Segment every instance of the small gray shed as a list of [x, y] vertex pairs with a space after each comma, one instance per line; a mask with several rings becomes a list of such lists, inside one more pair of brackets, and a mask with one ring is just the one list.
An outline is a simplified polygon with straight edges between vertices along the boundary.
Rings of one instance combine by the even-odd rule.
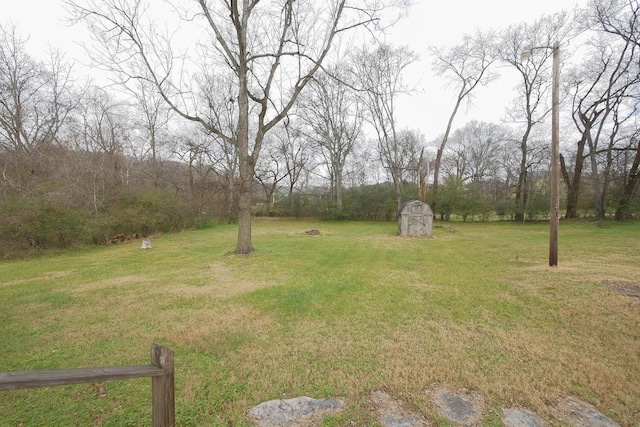
[[418, 236], [432, 237], [433, 213], [428, 204], [417, 200], [413, 200], [405, 203], [401, 206], [398, 217], [398, 228], [400, 236], [407, 236], [411, 237]]

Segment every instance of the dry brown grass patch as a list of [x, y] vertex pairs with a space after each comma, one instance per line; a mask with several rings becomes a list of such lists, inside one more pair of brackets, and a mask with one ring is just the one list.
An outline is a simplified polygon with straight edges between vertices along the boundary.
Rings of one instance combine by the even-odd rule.
[[201, 284], [195, 285], [186, 283], [190, 273], [186, 272], [179, 283], [168, 285], [162, 290], [165, 291], [178, 294], [184, 296], [189, 296], [208, 295], [219, 298], [226, 298], [252, 291], [262, 288], [275, 285], [275, 281], [261, 280], [255, 277], [248, 278], [238, 273], [235, 268], [228, 265], [221, 261], [209, 264], [208, 273], [204, 278], [198, 273], [192, 274], [194, 278], [197, 278]]

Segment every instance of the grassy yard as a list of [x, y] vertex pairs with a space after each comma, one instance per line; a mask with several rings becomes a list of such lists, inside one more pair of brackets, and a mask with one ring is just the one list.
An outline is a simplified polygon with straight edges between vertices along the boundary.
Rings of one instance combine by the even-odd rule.
[[[260, 219], [253, 223], [255, 254], [247, 257], [233, 256], [237, 228], [226, 225], [207, 230], [156, 237], [153, 250], [140, 250], [140, 241], [0, 263], [0, 371], [98, 366], [147, 364], [151, 342], [161, 343], [175, 351], [177, 423], [182, 426], [247, 426], [246, 409], [263, 401], [304, 395], [315, 397], [339, 396], [347, 398], [348, 411], [325, 421], [326, 426], [377, 425], [368, 400], [371, 390], [383, 390], [406, 401], [436, 424], [439, 418], [426, 392], [436, 387], [465, 388], [483, 393], [489, 412], [484, 425], [497, 425], [502, 405], [519, 404], [549, 418], [548, 405], [567, 395], [578, 395], [624, 426], [640, 426], [640, 300], [622, 296], [603, 285], [604, 281], [640, 283], [640, 222], [598, 225], [584, 221], [560, 225], [559, 268], [547, 268], [548, 224], [436, 223], [433, 239], [398, 238], [395, 223], [334, 223]], [[0, 393], [0, 426], [150, 425], [150, 379], [141, 379]], [[320, 228], [321, 236], [305, 235], [308, 228]]]

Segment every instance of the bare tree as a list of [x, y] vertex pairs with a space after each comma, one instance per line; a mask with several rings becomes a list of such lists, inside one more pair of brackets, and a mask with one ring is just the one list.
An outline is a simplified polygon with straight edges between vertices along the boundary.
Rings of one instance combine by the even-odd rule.
[[261, 156], [256, 165], [256, 177], [265, 194], [266, 215], [271, 217], [271, 207], [275, 201], [275, 197], [279, 183], [287, 177], [288, 173], [288, 169], [286, 166], [286, 160], [285, 153], [282, 149], [282, 146], [278, 144], [279, 141], [275, 138], [266, 137], [265, 140], [264, 154]]
[[61, 127], [72, 109], [77, 105], [77, 101], [71, 95], [72, 85], [71, 66], [60, 52], [52, 50], [49, 63], [40, 63], [31, 58], [26, 50], [26, 40], [19, 37], [15, 27], [4, 28], [0, 25], [0, 85], [3, 89], [0, 93], [0, 147], [9, 150], [31, 151], [39, 145], [56, 143]]
[[465, 182], [476, 184], [497, 177], [500, 173], [500, 164], [498, 160], [510, 138], [509, 130], [503, 126], [492, 123], [472, 121], [453, 133], [450, 139], [452, 158], [444, 163], [451, 163], [453, 167], [449, 167], [449, 175], [453, 175]]
[[130, 140], [131, 123], [129, 109], [127, 104], [114, 98], [103, 89], [95, 86], [89, 89], [83, 99], [78, 109], [73, 150], [84, 157], [80, 162], [82, 176], [91, 176], [84, 185], [92, 185], [86, 195], [91, 197], [91, 206], [95, 214], [99, 212], [106, 197], [113, 192], [115, 188], [128, 184], [129, 166], [125, 159], [125, 146]]
[[[215, 144], [212, 144], [211, 139], [200, 126], [193, 124], [176, 131], [174, 137], [171, 141], [172, 149], [171, 156], [182, 160], [178, 163], [177, 172], [168, 178], [166, 171], [172, 162], [164, 162], [162, 166], [164, 179], [170, 182], [176, 191], [191, 202], [192, 207], [198, 216], [206, 216], [215, 215], [222, 217], [229, 215], [228, 207], [224, 202], [228, 188], [220, 174], [220, 168], [214, 156]], [[181, 165], [186, 165], [186, 169]]]
[[[371, 51], [364, 49], [356, 54], [354, 61], [354, 72], [359, 85], [363, 88], [362, 97], [368, 113], [365, 117], [373, 127], [376, 133], [378, 154], [383, 166], [391, 176], [395, 187], [397, 207], [399, 211], [402, 202], [402, 190], [405, 171], [409, 167], [406, 148], [401, 140], [398, 127], [395, 107], [398, 96], [408, 91], [403, 82], [402, 75], [405, 69], [417, 59], [416, 55], [406, 47], [394, 47], [387, 45], [381, 45]], [[417, 157], [417, 152], [412, 154]]]
[[[622, 194], [618, 202], [615, 213], [616, 220], [622, 220], [630, 218], [629, 208], [632, 201], [635, 196], [640, 185], [640, 133], [636, 126], [636, 132], [629, 140], [629, 147], [624, 151], [625, 161], [624, 160], [625, 167], [622, 176]], [[627, 168], [627, 163], [631, 163], [631, 166]], [[630, 157], [631, 161], [627, 161]]]
[[398, 148], [399, 150], [399, 158], [402, 159], [402, 165], [403, 174], [402, 178], [403, 182], [410, 182], [419, 187], [420, 180], [421, 166], [422, 166], [420, 157], [423, 153], [423, 149], [425, 145], [424, 135], [417, 130], [405, 128], [400, 130], [398, 134], [399, 140]]
[[[510, 26], [502, 32], [499, 48], [499, 59], [514, 68], [519, 75], [521, 81], [518, 87], [519, 95], [513, 106], [507, 112], [507, 121], [523, 125], [523, 131], [520, 141], [520, 166], [516, 188], [516, 211], [515, 218], [519, 221], [523, 221], [527, 204], [528, 172], [527, 168], [530, 163], [528, 144], [532, 129], [549, 115], [551, 108], [545, 102], [549, 95], [552, 81], [550, 73], [553, 43], [561, 42], [570, 34], [569, 15], [565, 12], [549, 16], [544, 16], [530, 24], [523, 23]], [[521, 59], [522, 52], [536, 47], [535, 54], [525, 61]]]
[[294, 125], [288, 118], [283, 121], [284, 125], [274, 134], [279, 144], [280, 150], [284, 158], [286, 173], [288, 180], [288, 192], [287, 196], [290, 203], [291, 202], [293, 191], [303, 172], [307, 166], [312, 155], [311, 142], [303, 136], [303, 132]]
[[640, 47], [640, 33], [638, 30], [640, 23], [640, 2], [637, 0], [591, 0], [588, 8], [594, 12], [595, 23], [604, 31], [618, 37], [631, 44]]
[[43, 139], [41, 132], [43, 124], [39, 119], [38, 113], [43, 101], [40, 90], [46, 85], [46, 79], [43, 75], [40, 65], [29, 56], [26, 50], [26, 40], [20, 38], [15, 27], [6, 28], [0, 26], [0, 84], [2, 88], [0, 92], [0, 141], [4, 150], [28, 152], [34, 149]]
[[360, 143], [355, 147], [349, 160], [345, 166], [345, 180], [347, 183], [346, 187], [355, 187], [364, 186], [369, 184], [381, 182], [381, 176], [387, 175], [386, 174], [377, 157], [375, 148], [377, 145], [374, 141], [363, 139], [362, 143]]
[[[602, 70], [594, 84], [599, 86], [599, 97], [591, 95], [591, 99], [596, 98], [594, 111], [591, 115], [598, 123], [589, 123], [589, 130], [585, 125], [586, 140], [589, 147], [589, 156], [595, 188], [595, 204], [596, 216], [598, 220], [604, 219], [606, 212], [606, 202], [614, 159], [629, 150], [637, 156], [636, 140], [637, 136], [637, 127], [633, 122], [631, 131], [625, 131], [625, 124], [636, 117], [640, 98], [637, 93], [637, 87], [640, 80], [640, 68], [639, 64], [640, 46], [639, 21], [640, 3], [636, 0], [593, 0], [587, 10], [587, 22], [602, 32], [606, 36], [600, 36], [598, 61], [596, 67]], [[626, 216], [625, 211], [637, 188], [637, 161], [631, 162], [628, 177], [625, 181], [623, 194], [616, 210], [616, 219], [622, 219]], [[604, 136], [606, 146], [599, 148], [599, 141]], [[600, 174], [598, 170], [598, 157], [601, 157], [602, 167]], [[581, 120], [589, 115], [582, 115]]]
[[591, 168], [591, 176], [595, 197], [595, 215], [600, 220], [604, 218], [609, 184], [611, 180], [613, 164], [620, 153], [621, 146], [632, 147], [629, 138], [634, 132], [622, 132], [625, 123], [633, 117], [637, 102], [635, 87], [640, 77], [638, 69], [638, 39], [633, 36], [637, 26], [638, 3], [634, 2], [601, 0], [591, 2], [590, 7], [583, 11], [584, 29], [595, 29], [596, 33], [587, 43], [588, 52], [583, 62], [570, 71], [570, 87], [573, 100], [573, 118], [580, 135], [572, 161], [573, 171], [569, 171], [566, 160], [561, 156], [563, 176], [568, 188], [566, 217], [575, 217], [582, 183], [584, 163], [588, 160]]
[[467, 174], [468, 159], [467, 161], [468, 154], [467, 149], [464, 143], [458, 142], [459, 136], [455, 131], [450, 139], [447, 147], [441, 161], [441, 170], [445, 178], [453, 178], [457, 181], [463, 183], [463, 179]]
[[360, 137], [363, 119], [362, 108], [358, 98], [349, 87], [341, 82], [344, 78], [345, 73], [336, 67], [331, 69], [329, 73], [317, 74], [310, 84], [310, 90], [302, 98], [299, 113], [308, 127], [307, 138], [312, 141], [315, 148], [322, 158], [329, 175], [332, 198], [334, 202], [339, 213], [342, 209], [343, 174], [347, 158], [352, 152], [356, 143]]
[[[239, 222], [236, 254], [247, 254], [254, 250], [251, 241], [251, 198], [255, 164], [259, 158], [265, 134], [288, 115], [298, 96], [322, 65], [330, 51], [338, 34], [376, 21], [376, 11], [366, 6], [352, 5], [345, 0], [334, 0], [321, 5], [284, 0], [265, 3], [253, 0], [223, 2], [193, 1], [193, 7], [179, 11], [191, 30], [202, 29], [205, 37], [194, 41], [192, 46], [198, 46], [198, 58], [178, 55], [170, 35], [159, 33], [163, 25], [151, 21], [150, 6], [141, 0], [89, 0], [68, 2], [77, 19], [86, 22], [102, 49], [95, 59], [103, 65], [134, 78], [149, 79], [163, 98], [179, 116], [199, 124], [212, 134], [235, 146], [239, 156]], [[180, 73], [190, 66], [189, 59], [203, 68], [230, 71], [217, 74], [234, 88], [234, 96], [226, 101], [237, 103], [236, 132], [231, 134], [209, 120], [194, 96], [196, 92], [187, 82], [202, 82]], [[222, 105], [207, 106], [204, 111], [224, 109]]]
[[139, 79], [126, 86], [134, 101], [134, 110], [138, 113], [136, 118], [138, 123], [138, 128], [140, 132], [138, 136], [139, 147], [134, 147], [141, 151], [140, 160], [146, 160], [151, 162], [151, 177], [154, 187], [160, 187], [160, 182], [161, 166], [163, 159], [163, 150], [170, 140], [169, 123], [171, 119], [171, 112], [164, 101], [154, 87], [148, 80], [143, 80]]
[[[572, 176], [567, 169], [566, 162], [562, 159], [563, 176], [568, 189], [567, 211], [566, 216], [571, 218], [577, 216], [577, 209], [584, 160], [589, 159], [596, 198], [595, 203], [596, 218], [600, 220], [604, 218], [606, 208], [605, 203], [616, 142], [620, 142], [617, 134], [621, 129], [623, 124], [631, 118], [635, 111], [635, 102], [633, 94], [640, 79], [638, 72], [638, 48], [627, 40], [618, 38], [622, 43], [616, 43], [616, 38], [599, 34], [592, 39], [589, 45], [589, 51], [583, 64], [575, 68], [570, 75], [573, 100], [573, 117], [575, 125], [580, 134], [573, 162], [574, 168]], [[599, 157], [603, 157], [603, 170], [598, 172]]]
[[220, 178], [224, 183], [224, 188], [227, 220], [229, 224], [233, 223], [238, 219], [237, 198], [238, 190], [240, 186], [239, 167], [240, 157], [236, 145], [230, 143], [225, 139], [220, 138], [210, 134], [206, 136], [209, 141], [213, 140], [208, 149], [208, 154], [213, 161], [212, 166]]
[[[480, 85], [486, 85], [496, 78], [497, 74], [490, 71], [490, 68], [497, 58], [497, 51], [493, 41], [496, 37], [492, 32], [484, 33], [479, 31], [472, 35], [464, 34], [462, 43], [448, 49], [431, 47], [431, 52], [434, 57], [433, 66], [434, 71], [439, 75], [447, 77], [450, 85], [457, 89], [457, 96], [438, 149], [434, 166], [434, 175], [432, 191], [437, 194], [442, 157], [451, 131], [453, 122], [460, 108], [464, 101], [471, 102], [474, 90]], [[437, 202], [437, 196], [434, 200], [434, 209]]]
[[1, 165], [3, 182], [21, 192], [28, 191], [26, 187], [33, 177], [37, 176], [38, 168], [36, 162], [38, 150], [49, 149], [60, 142], [59, 138], [65, 123], [81, 97], [80, 90], [76, 95], [71, 74], [72, 67], [58, 51], [52, 51], [48, 62], [40, 62], [33, 59], [26, 50], [27, 40], [20, 37], [15, 26], [0, 26], [0, 152], [4, 151], [11, 154], [12, 160]]

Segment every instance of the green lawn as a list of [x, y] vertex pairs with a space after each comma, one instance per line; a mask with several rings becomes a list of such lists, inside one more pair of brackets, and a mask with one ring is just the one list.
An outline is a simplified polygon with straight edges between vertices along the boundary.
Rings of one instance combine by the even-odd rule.
[[[223, 225], [207, 230], [155, 237], [153, 250], [140, 250], [140, 241], [0, 263], [0, 371], [147, 364], [152, 341], [167, 346], [175, 352], [177, 425], [248, 426], [245, 414], [250, 407], [267, 400], [305, 395], [313, 397], [339, 396], [348, 399], [348, 411], [327, 421], [327, 425], [376, 425], [368, 400], [370, 391], [380, 389], [402, 398], [436, 424], [437, 414], [425, 391], [434, 387], [465, 388], [483, 393], [489, 411], [499, 411], [503, 404], [522, 404], [546, 418], [552, 416], [546, 406], [567, 395], [578, 395], [624, 426], [640, 425], [640, 300], [619, 295], [602, 284], [604, 280], [640, 284], [640, 222], [596, 224], [587, 222], [561, 223], [558, 268], [547, 268], [548, 224], [480, 223], [436, 223], [433, 239], [398, 238], [396, 223], [257, 220], [253, 224], [255, 254], [245, 257], [234, 256], [236, 226]], [[150, 425], [151, 391], [149, 378], [41, 389], [0, 392], [0, 426], [80, 425]], [[305, 235], [308, 228], [320, 228], [321, 236]], [[495, 425], [497, 417], [488, 413], [485, 425]]]

